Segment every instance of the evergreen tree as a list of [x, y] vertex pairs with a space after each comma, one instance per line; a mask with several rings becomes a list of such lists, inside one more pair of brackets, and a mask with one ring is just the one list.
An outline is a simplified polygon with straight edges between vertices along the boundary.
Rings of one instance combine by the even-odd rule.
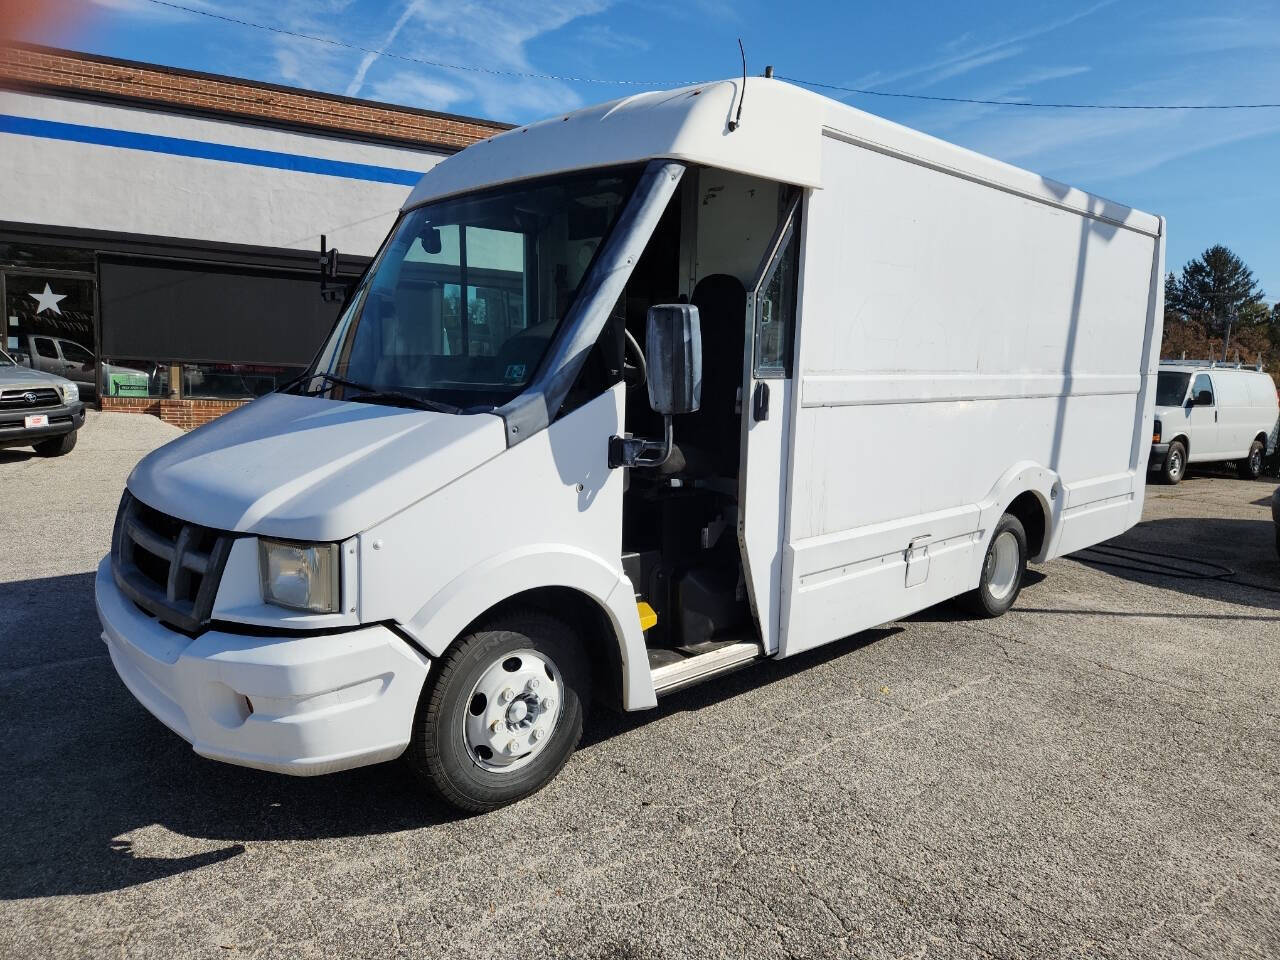
[[1200, 321], [1210, 336], [1222, 336], [1232, 321], [1238, 326], [1265, 323], [1268, 316], [1263, 301], [1264, 294], [1247, 265], [1224, 245], [1215, 245], [1184, 266], [1180, 278], [1171, 273], [1166, 279], [1166, 306], [1168, 310], [1183, 317]]

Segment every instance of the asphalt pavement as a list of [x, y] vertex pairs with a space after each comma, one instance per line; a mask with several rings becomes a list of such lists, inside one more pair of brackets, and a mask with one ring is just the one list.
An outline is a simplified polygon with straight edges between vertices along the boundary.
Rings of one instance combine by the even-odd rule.
[[592, 715], [580, 751], [541, 794], [495, 813], [465, 818], [423, 796], [398, 762], [308, 781], [241, 769], [201, 759], [135, 702], [116, 677], [98, 634], [91, 573], [108, 545], [113, 514], [131, 464], [177, 432], [151, 417], [94, 413], [69, 457], [45, 460], [17, 450], [0, 451], [6, 505], [0, 523], [0, 732], [4, 853], [0, 863], [0, 957], [564, 957], [641, 959], [675, 957], [1280, 957], [1280, 576], [1267, 503], [1276, 482], [1194, 474], [1178, 488], [1150, 487], [1143, 523], [1107, 548], [1034, 568], [1015, 608], [999, 621], [974, 621], [948, 605], [789, 660], [764, 664], [666, 698], [653, 713]]

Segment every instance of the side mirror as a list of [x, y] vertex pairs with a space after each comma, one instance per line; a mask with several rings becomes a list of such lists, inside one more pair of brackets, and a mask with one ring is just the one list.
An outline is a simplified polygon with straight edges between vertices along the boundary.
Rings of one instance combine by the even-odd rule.
[[320, 285], [321, 299], [327, 302], [336, 300], [342, 295], [343, 291], [341, 287], [336, 288], [332, 286], [338, 279], [339, 262], [338, 258], [339, 254], [336, 247], [327, 247], [327, 239], [326, 235], [321, 235], [319, 264], [320, 268]]
[[648, 391], [650, 404], [654, 411], [665, 416], [691, 413], [699, 410], [702, 379], [702, 359], [699, 312], [696, 306], [685, 304], [652, 306], [647, 313], [646, 349], [648, 364]]
[[702, 373], [700, 322], [698, 309], [691, 304], [653, 306], [648, 310], [646, 337], [648, 395], [652, 409], [663, 416], [664, 432], [661, 440], [616, 436], [610, 438], [609, 467], [660, 467], [669, 459], [673, 446], [672, 415], [691, 413], [700, 408]]
[[1201, 390], [1195, 394], [1193, 403], [1196, 405], [1213, 405], [1213, 393], [1209, 390]]

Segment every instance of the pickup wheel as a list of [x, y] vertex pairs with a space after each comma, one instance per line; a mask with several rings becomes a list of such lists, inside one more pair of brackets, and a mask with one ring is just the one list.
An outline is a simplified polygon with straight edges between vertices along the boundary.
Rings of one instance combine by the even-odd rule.
[[1246, 457], [1237, 463], [1238, 474], [1241, 479], [1250, 480], [1258, 479], [1263, 473], [1263, 461], [1265, 453], [1265, 445], [1260, 441], [1255, 439]]
[[1183, 478], [1186, 471], [1187, 455], [1185, 445], [1180, 441], [1176, 440], [1171, 442], [1160, 475], [1163, 482], [1169, 485], [1177, 485]]
[[585, 707], [590, 701], [590, 673], [579, 638], [567, 624], [538, 610], [522, 609], [505, 613], [480, 625], [457, 640], [434, 666], [421, 696], [407, 758], [413, 769], [439, 797], [457, 808], [471, 812], [488, 811], [530, 795], [554, 778], [574, 751], [582, 735]]
[[71, 451], [76, 445], [78, 431], [72, 431], [62, 436], [36, 442], [33, 446], [37, 454], [44, 457], [53, 457], [65, 455]]
[[1021, 589], [1027, 563], [1027, 537], [1022, 523], [1014, 515], [1006, 513], [997, 524], [984, 559], [977, 589], [961, 597], [961, 601], [969, 611], [980, 617], [992, 618], [1000, 616], [1012, 606]]

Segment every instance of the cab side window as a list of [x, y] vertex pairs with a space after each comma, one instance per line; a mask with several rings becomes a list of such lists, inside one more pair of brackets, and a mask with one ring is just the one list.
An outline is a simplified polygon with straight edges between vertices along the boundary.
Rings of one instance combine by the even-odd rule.
[[62, 346], [63, 358], [68, 361], [79, 364], [91, 364], [95, 361], [93, 355], [87, 350], [78, 344], [70, 341], [63, 341]]
[[59, 355], [56, 346], [50, 338], [36, 337], [34, 341], [37, 354], [43, 358], [58, 359]]
[[1194, 402], [1198, 402], [1201, 392], [1207, 392], [1209, 395], [1209, 403], [1213, 404], [1213, 385], [1210, 377], [1205, 374], [1198, 374], [1195, 378], [1192, 389], [1191, 397]]
[[785, 378], [790, 376], [795, 318], [799, 249], [798, 210], [788, 226], [777, 255], [764, 279], [756, 306], [756, 343], [755, 374], [761, 378]]

